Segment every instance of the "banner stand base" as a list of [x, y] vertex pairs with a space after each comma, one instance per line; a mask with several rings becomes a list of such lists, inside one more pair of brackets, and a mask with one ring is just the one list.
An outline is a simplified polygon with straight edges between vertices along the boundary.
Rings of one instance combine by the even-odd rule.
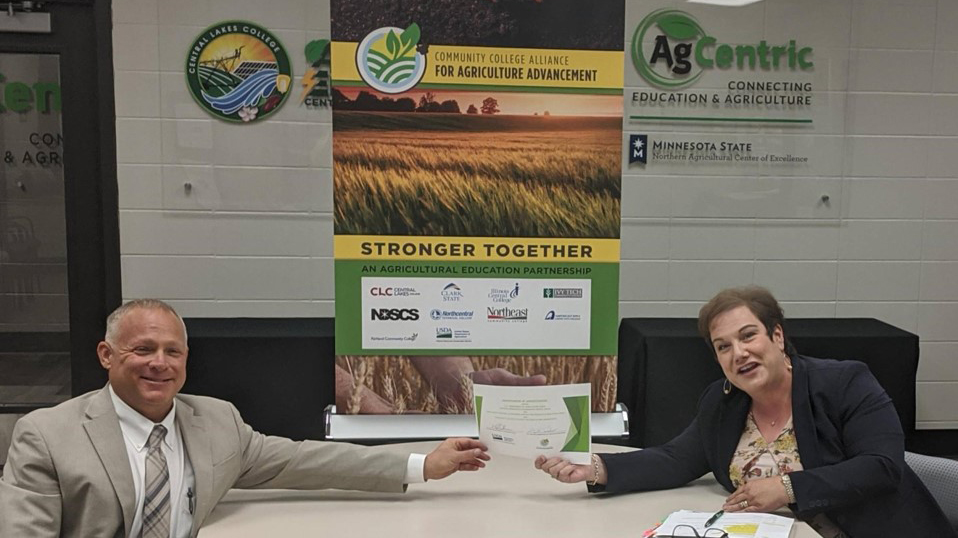
[[[478, 433], [474, 415], [430, 414], [364, 415], [338, 414], [335, 405], [328, 405], [324, 411], [325, 435], [326, 440], [355, 441], [389, 440], [404, 441], [431, 439], [441, 439], [451, 437], [477, 437]], [[592, 439], [626, 439], [629, 434], [629, 415], [626, 406], [618, 402], [613, 413], [591, 413]]]

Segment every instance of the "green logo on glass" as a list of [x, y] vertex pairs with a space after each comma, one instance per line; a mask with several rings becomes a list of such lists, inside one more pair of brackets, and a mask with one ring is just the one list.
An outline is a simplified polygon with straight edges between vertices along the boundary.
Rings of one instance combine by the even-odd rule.
[[283, 46], [271, 32], [255, 24], [243, 21], [226, 21], [209, 27], [196, 38], [190, 48], [186, 64], [186, 75], [189, 91], [200, 106], [213, 116], [229, 121], [247, 123], [261, 120], [278, 110], [288, 95], [292, 73], [289, 58]]
[[769, 45], [765, 39], [756, 44], [744, 44], [734, 45], [718, 43], [715, 37], [710, 37], [697, 20], [689, 14], [679, 10], [666, 8], [652, 12], [641, 21], [633, 34], [631, 52], [633, 63], [640, 76], [653, 86], [674, 90], [689, 87], [699, 80], [705, 71], [714, 68], [725, 70], [734, 68], [769, 71], [776, 71], [784, 69], [806, 71], [812, 69], [814, 63], [811, 59], [812, 47], [799, 47], [793, 38], [784, 45]]

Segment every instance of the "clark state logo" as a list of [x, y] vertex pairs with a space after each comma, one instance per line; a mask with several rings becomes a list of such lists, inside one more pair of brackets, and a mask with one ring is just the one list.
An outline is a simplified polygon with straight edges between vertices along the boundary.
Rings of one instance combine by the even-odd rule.
[[262, 120], [278, 110], [288, 96], [292, 74], [289, 57], [279, 40], [269, 31], [253, 23], [242, 21], [226, 21], [209, 27], [196, 38], [190, 47], [186, 63], [186, 78], [189, 91], [200, 107], [212, 115], [223, 120], [246, 123]]
[[407, 28], [385, 27], [374, 30], [361, 41], [356, 52], [356, 65], [361, 78], [372, 88], [383, 93], [396, 94], [404, 92], [416, 86], [426, 71], [426, 57], [417, 51], [420, 35], [420, 29], [417, 23], [413, 23]]
[[[808, 71], [813, 68], [812, 47], [799, 47], [794, 39], [788, 40], [787, 45], [770, 44], [765, 40], [753, 45], [744, 44], [736, 45], [718, 43], [716, 38], [709, 35], [694, 17], [680, 10], [666, 8], [652, 12], [641, 21], [633, 34], [631, 52], [633, 63], [638, 73], [651, 85], [664, 89], [676, 90], [690, 86], [699, 80], [705, 71], [716, 68], [721, 69], [776, 71], [783, 69]], [[657, 27], [660, 33], [652, 38], [649, 31]]]

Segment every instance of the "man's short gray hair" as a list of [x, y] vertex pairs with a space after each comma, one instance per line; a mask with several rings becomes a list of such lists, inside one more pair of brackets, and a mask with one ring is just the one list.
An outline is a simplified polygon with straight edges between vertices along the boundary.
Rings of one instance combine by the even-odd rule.
[[178, 319], [182, 327], [185, 340], [187, 336], [187, 330], [185, 324], [182, 319], [172, 306], [162, 300], [156, 299], [146, 298], [144, 299], [137, 299], [128, 301], [117, 308], [109, 315], [106, 321], [106, 325], [105, 340], [111, 344], [116, 344], [116, 339], [119, 332], [119, 326], [123, 318], [131, 311], [137, 309], [156, 309], [165, 311], [171, 314]]

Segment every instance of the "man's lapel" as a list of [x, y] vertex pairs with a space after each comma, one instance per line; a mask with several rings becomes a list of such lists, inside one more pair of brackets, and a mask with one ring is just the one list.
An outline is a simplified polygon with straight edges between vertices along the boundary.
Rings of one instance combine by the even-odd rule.
[[135, 514], [135, 495], [132, 471], [130, 467], [129, 459], [116, 412], [107, 386], [92, 399], [85, 412], [86, 417], [82, 424], [94, 447], [102, 464], [106, 471], [112, 484], [123, 514], [125, 535], [129, 535]]
[[189, 459], [194, 472], [196, 492], [196, 507], [193, 517], [193, 529], [192, 536], [196, 536], [200, 525], [212, 509], [213, 480], [212, 465], [212, 448], [205, 418], [182, 400], [178, 398], [177, 403], [176, 421], [180, 429]]

